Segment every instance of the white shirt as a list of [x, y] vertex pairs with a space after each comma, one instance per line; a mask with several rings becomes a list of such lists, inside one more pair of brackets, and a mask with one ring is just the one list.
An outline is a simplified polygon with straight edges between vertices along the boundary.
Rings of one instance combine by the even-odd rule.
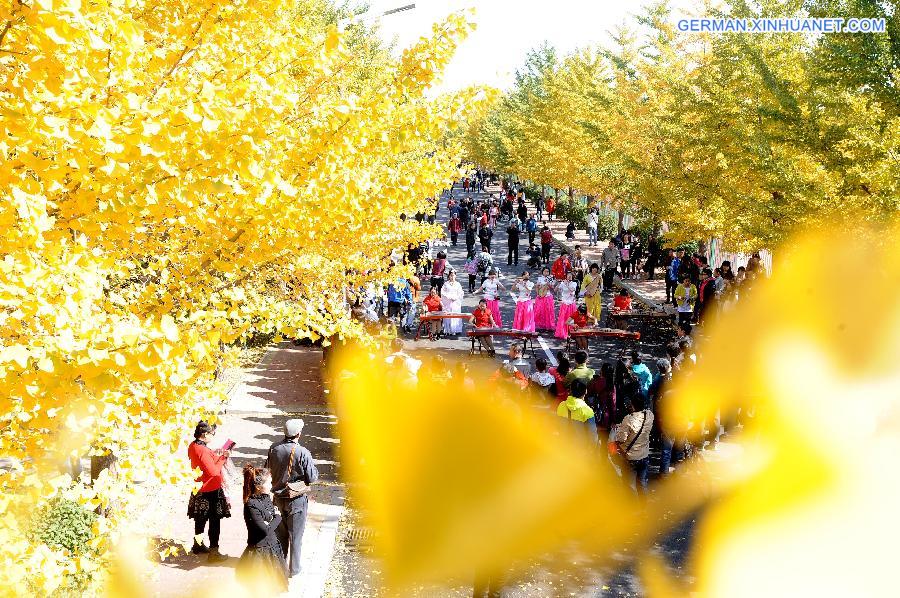
[[516, 294], [516, 303], [526, 302], [532, 299], [531, 292], [535, 285], [530, 281], [526, 281], [524, 282], [517, 282], [515, 286]]
[[576, 301], [576, 293], [577, 283], [573, 281], [569, 282], [567, 281], [563, 281], [559, 283], [560, 302], [567, 304], [574, 304]]
[[530, 380], [542, 387], [548, 387], [556, 380], [551, 373], [544, 371], [546, 372], [535, 372], [530, 375]]
[[461, 301], [463, 297], [463, 290], [461, 284], [457, 281], [454, 282], [446, 281], [442, 287], [441, 292], [441, 296], [447, 303]]
[[597, 228], [597, 223], [598, 225], [596, 214], [592, 212], [588, 215], [587, 222], [587, 227], [590, 228]]
[[482, 284], [481, 289], [483, 290], [485, 299], [488, 300], [496, 300], [498, 296], [498, 292], [499, 284], [497, 280], [492, 280], [488, 277]]

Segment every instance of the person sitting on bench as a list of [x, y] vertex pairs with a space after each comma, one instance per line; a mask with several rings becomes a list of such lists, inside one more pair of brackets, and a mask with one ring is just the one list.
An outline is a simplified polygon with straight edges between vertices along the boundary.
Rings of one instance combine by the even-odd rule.
[[[478, 302], [478, 306], [472, 313], [470, 320], [476, 330], [480, 328], [495, 328], [497, 327], [492, 314], [490, 310], [488, 310], [486, 300], [482, 299]], [[477, 338], [482, 347], [486, 350], [489, 356], [493, 357], [495, 353], [492, 336], [491, 335], [478, 336]]]
[[[587, 306], [584, 304], [580, 304], [576, 312], [571, 316], [567, 322], [570, 328], [570, 332], [587, 327], [590, 325], [596, 325], [597, 321], [595, 317], [588, 314]], [[577, 348], [583, 351], [587, 351], [588, 347], [588, 339], [583, 336], [575, 336], [574, 339]]]

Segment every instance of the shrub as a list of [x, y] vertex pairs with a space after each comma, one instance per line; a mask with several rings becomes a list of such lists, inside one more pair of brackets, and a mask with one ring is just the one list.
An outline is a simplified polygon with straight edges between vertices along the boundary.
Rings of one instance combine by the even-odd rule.
[[556, 209], [556, 215], [559, 220], [572, 221], [580, 229], [585, 229], [587, 222], [587, 207], [577, 201], [571, 202], [567, 199], [562, 199], [559, 203]]
[[95, 513], [86, 510], [76, 502], [62, 498], [55, 498], [46, 507], [37, 513], [33, 521], [33, 534], [35, 539], [54, 549], [64, 549], [76, 555], [84, 552], [93, 535], [93, 524], [97, 517]]
[[598, 240], [604, 241], [614, 238], [618, 231], [618, 224], [616, 219], [610, 214], [601, 212], [598, 216]]

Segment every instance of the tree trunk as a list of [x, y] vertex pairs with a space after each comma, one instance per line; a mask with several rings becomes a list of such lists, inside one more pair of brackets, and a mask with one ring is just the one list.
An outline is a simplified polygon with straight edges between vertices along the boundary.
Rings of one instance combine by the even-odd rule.
[[708, 258], [709, 242], [705, 239], [700, 239], [698, 242], [698, 252], [700, 255]]
[[624, 212], [620, 207], [617, 211], [618, 217], [618, 230], [621, 234], [624, 230]]

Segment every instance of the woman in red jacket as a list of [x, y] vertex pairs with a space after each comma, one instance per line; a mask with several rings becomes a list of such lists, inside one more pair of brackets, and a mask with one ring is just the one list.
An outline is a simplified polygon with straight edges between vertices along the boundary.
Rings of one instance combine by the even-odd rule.
[[[219, 552], [220, 519], [230, 517], [230, 508], [222, 488], [222, 469], [230, 455], [229, 451], [218, 449], [214, 451], [207, 446], [214, 436], [216, 427], [201, 420], [195, 428], [195, 440], [187, 448], [192, 468], [200, 468], [201, 474], [197, 481], [202, 483], [200, 490], [190, 496], [188, 508], [188, 517], [195, 520], [195, 537], [192, 552], [196, 554], [208, 553], [208, 560], [214, 562], [225, 560], [229, 558]], [[209, 548], [196, 539], [203, 534], [207, 520], [209, 524]]]

